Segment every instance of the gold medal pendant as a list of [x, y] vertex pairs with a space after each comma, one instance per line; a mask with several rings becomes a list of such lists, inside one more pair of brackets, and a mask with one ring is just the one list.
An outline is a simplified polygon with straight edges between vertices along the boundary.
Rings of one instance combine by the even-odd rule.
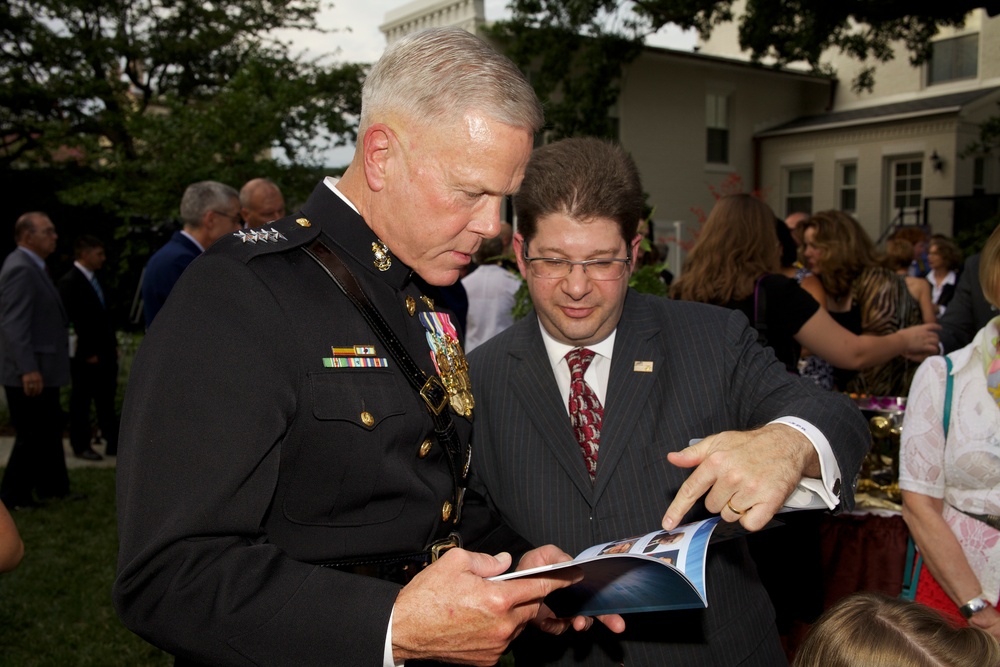
[[457, 337], [457, 331], [447, 314], [435, 312], [420, 312], [420, 319], [426, 330], [426, 336], [436, 368], [443, 384], [448, 393], [450, 405], [456, 414], [470, 418], [475, 404], [471, 388], [471, 383], [468, 373], [468, 364]]

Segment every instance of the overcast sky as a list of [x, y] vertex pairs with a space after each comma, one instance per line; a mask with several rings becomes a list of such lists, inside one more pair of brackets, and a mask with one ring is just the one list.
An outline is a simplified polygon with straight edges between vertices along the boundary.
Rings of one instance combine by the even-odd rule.
[[[385, 39], [378, 27], [384, 22], [386, 12], [407, 4], [408, 0], [335, 0], [332, 5], [328, 3], [317, 17], [322, 28], [337, 30], [327, 34], [309, 34], [296, 31], [280, 33], [281, 39], [293, 41], [293, 50], [303, 52], [311, 56], [321, 56], [343, 62], [375, 62], [385, 48]], [[647, 42], [653, 45], [690, 50], [697, 40], [693, 33], [686, 34], [676, 29], [662, 31]], [[510, 15], [506, 7], [509, 0], [485, 0], [485, 10], [487, 21], [499, 20]], [[348, 163], [354, 150], [353, 146], [330, 150], [325, 161], [329, 166], [338, 166]]]

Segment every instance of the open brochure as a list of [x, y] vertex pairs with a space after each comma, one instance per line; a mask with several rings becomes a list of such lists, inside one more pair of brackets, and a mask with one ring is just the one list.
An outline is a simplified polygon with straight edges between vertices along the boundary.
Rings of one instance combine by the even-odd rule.
[[709, 544], [742, 535], [747, 533], [738, 523], [720, 523], [720, 517], [715, 517], [680, 526], [670, 531], [659, 530], [644, 535], [596, 545], [581, 552], [574, 560], [500, 575], [491, 579], [498, 580], [512, 579], [569, 567], [580, 567], [585, 579], [569, 587], [556, 590], [547, 596], [545, 602], [558, 617], [701, 608], [707, 607], [705, 583], [705, 557]]

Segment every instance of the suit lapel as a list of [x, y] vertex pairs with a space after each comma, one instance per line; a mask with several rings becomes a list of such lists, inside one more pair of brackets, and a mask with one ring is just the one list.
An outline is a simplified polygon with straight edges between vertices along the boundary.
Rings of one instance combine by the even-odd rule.
[[648, 396], [653, 395], [658, 374], [664, 371], [665, 361], [663, 342], [658, 340], [661, 328], [660, 324], [636, 293], [630, 291], [617, 329], [601, 434], [597, 471], [593, 492], [595, 504], [607, 486], [614, 470], [626, 449], [631, 446], [633, 429], [641, 419], [661, 419], [667, 416], [644, 414]]
[[509, 390], [518, 400], [528, 418], [539, 431], [544, 446], [549, 448], [570, 479], [588, 500], [592, 497], [594, 489], [583, 460], [579, 445], [573, 433], [566, 407], [560, 395], [539, 329], [537, 317], [531, 316], [519, 329], [517, 338], [512, 342], [509, 353], [513, 358], [514, 369]]

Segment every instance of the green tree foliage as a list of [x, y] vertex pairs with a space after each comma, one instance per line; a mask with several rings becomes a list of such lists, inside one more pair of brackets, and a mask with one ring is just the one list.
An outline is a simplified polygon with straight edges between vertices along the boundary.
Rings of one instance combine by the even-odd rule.
[[[0, 169], [74, 168], [77, 172], [75, 184], [58, 193], [63, 201], [80, 206], [97, 206], [122, 221], [141, 216], [154, 221], [174, 217], [184, 186], [209, 177], [238, 187], [248, 178], [266, 174], [284, 183], [314, 164], [316, 139], [338, 144], [354, 138], [364, 66], [329, 65], [319, 60], [307, 61], [291, 55], [287, 45], [268, 36], [277, 28], [314, 29], [319, 0], [7, 0], [0, 7]], [[276, 148], [285, 153], [290, 164], [261, 159]]]
[[[511, 18], [495, 25], [492, 33], [517, 63], [531, 73], [533, 83], [546, 105], [547, 120], [556, 135], [591, 134], [605, 137], [613, 126], [607, 115], [617, 96], [622, 68], [639, 56], [643, 40], [671, 23], [684, 29], [695, 29], [706, 39], [717, 25], [738, 20], [740, 46], [750, 52], [751, 60], [781, 66], [797, 61], [807, 63], [817, 72], [832, 74], [819, 58], [828, 49], [837, 49], [865, 63], [882, 63], [894, 58], [893, 43], [903, 42], [913, 64], [922, 63], [930, 54], [930, 39], [941, 26], [960, 26], [969, 11], [985, 5], [992, 15], [1000, 11], [1000, 1], [961, 0], [945, 3], [917, 3], [910, 0], [852, 0], [826, 3], [815, 0], [747, 0], [744, 13], [737, 19], [733, 11], [734, 0], [510, 0]], [[874, 66], [867, 66], [852, 83], [859, 90], [872, 89]]]

